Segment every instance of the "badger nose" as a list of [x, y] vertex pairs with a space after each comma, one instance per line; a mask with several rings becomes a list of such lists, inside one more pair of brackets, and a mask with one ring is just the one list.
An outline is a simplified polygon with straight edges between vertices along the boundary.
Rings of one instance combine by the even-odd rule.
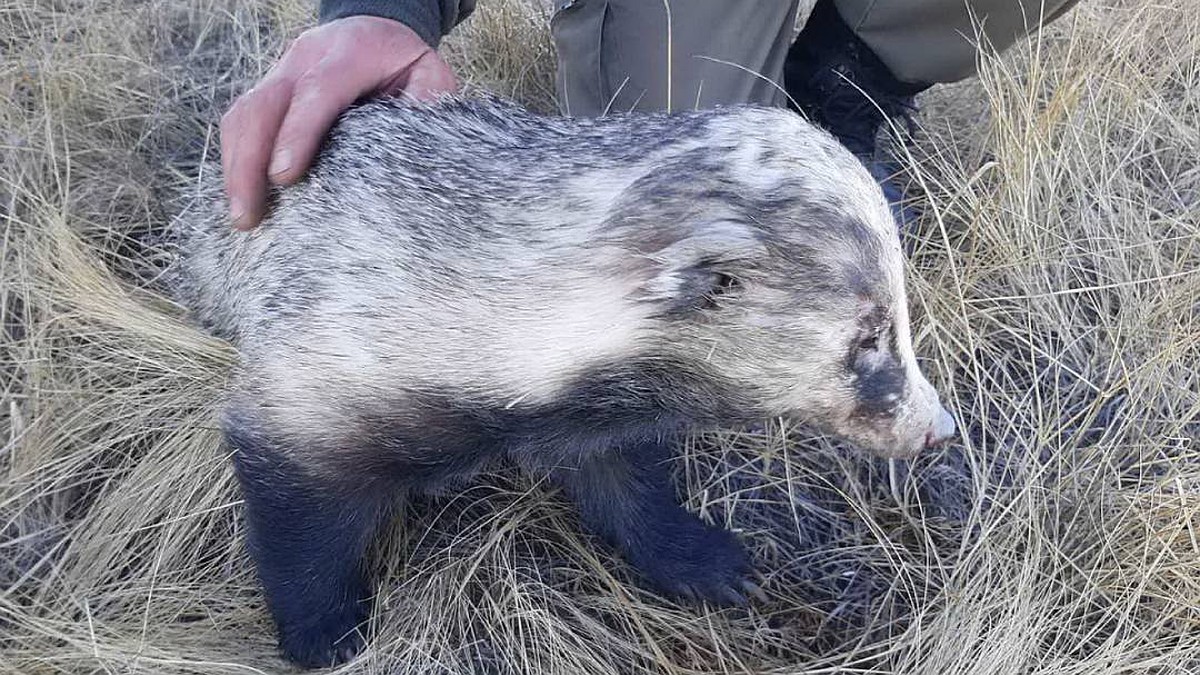
[[956, 427], [953, 416], [946, 410], [943, 407], [939, 412], [938, 416], [931, 430], [927, 431], [926, 435], [925, 444], [927, 448], [932, 448], [945, 442], [955, 435]]

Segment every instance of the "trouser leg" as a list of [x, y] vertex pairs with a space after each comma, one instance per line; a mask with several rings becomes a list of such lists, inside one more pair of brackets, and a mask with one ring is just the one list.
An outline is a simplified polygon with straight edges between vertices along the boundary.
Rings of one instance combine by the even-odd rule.
[[1079, 0], [835, 0], [838, 11], [846, 23], [886, 65], [894, 76], [902, 82], [930, 84], [955, 81], [976, 74], [978, 35], [998, 51], [1002, 51], [1027, 34], [1059, 17]]
[[608, 112], [681, 110], [747, 103], [781, 106], [787, 101], [782, 89], [782, 66], [792, 39], [799, 0], [570, 0], [553, 15], [551, 27], [559, 58], [557, 90], [562, 111], [570, 116], [596, 116]]

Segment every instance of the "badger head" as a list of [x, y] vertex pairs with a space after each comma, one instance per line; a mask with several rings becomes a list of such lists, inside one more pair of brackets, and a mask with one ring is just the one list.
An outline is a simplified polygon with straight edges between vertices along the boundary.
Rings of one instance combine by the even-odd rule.
[[626, 190], [627, 210], [618, 210], [610, 223], [641, 234], [635, 258], [641, 266], [640, 300], [653, 306], [659, 318], [657, 344], [669, 357], [721, 383], [738, 414], [791, 417], [811, 423], [886, 457], [909, 457], [952, 436], [955, 424], [918, 366], [912, 344], [904, 279], [904, 262], [896, 225], [879, 186], [856, 158], [826, 134], [784, 111], [756, 110], [732, 117], [714, 129], [717, 139], [668, 159]]

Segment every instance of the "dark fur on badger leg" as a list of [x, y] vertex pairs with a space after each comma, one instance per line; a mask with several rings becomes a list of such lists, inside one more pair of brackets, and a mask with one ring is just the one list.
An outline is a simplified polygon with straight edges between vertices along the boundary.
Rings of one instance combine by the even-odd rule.
[[622, 552], [628, 561], [658, 589], [668, 595], [723, 605], [745, 605], [745, 592], [757, 593], [757, 587], [747, 578], [753, 573], [746, 551], [732, 532], [705, 524], [678, 503], [669, 474], [670, 448], [665, 440], [654, 439], [629, 443], [613, 451], [584, 459], [578, 467], [553, 469], [552, 475], [578, 507], [585, 526]]
[[305, 473], [277, 446], [246, 428], [226, 423], [225, 435], [234, 452], [235, 469], [244, 494], [249, 548], [276, 624], [283, 656], [295, 663], [309, 668], [334, 666], [352, 658], [364, 645], [360, 631], [369, 611], [369, 596], [363, 568], [363, 556], [391, 501], [379, 487], [349, 486], [344, 482], [333, 484]]

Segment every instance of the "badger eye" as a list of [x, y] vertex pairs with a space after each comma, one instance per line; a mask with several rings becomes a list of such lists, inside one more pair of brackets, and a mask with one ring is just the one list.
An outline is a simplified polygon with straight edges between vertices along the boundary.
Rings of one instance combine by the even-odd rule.
[[713, 289], [714, 294], [719, 295], [736, 289], [740, 287], [741, 283], [736, 277], [721, 272], [717, 273]]
[[876, 351], [879, 346], [879, 338], [878, 334], [873, 334], [861, 339], [857, 347], [859, 351]]
[[734, 276], [721, 272], [714, 272], [709, 279], [707, 289], [699, 300], [697, 307], [708, 310], [718, 309], [720, 299], [741, 287], [741, 282]]

